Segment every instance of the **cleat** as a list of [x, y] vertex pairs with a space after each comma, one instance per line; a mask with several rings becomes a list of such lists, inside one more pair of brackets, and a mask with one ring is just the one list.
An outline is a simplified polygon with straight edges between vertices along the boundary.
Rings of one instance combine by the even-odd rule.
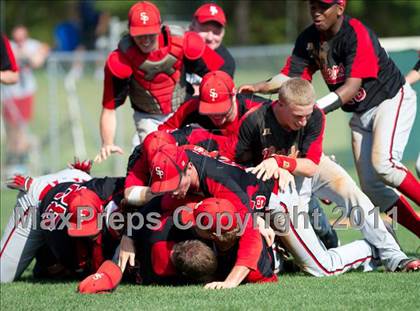
[[408, 259], [403, 259], [399, 264], [396, 271], [407, 272], [409, 272], [420, 271], [420, 259], [414, 258], [406, 258]]

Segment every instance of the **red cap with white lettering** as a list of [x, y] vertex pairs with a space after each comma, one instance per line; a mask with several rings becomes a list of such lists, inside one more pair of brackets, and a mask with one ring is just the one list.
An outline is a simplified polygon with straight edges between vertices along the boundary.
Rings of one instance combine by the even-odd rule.
[[128, 16], [129, 24], [129, 31], [131, 36], [137, 36], [151, 34], [156, 34], [160, 33], [161, 23], [160, 13], [158, 8], [152, 3], [147, 1], [142, 1], [136, 3], [130, 8]]
[[211, 71], [204, 76], [200, 85], [200, 94], [199, 113], [207, 115], [216, 114], [224, 114], [228, 113], [231, 108], [232, 104], [232, 100], [231, 98], [234, 94], [234, 83], [230, 75], [223, 71]]

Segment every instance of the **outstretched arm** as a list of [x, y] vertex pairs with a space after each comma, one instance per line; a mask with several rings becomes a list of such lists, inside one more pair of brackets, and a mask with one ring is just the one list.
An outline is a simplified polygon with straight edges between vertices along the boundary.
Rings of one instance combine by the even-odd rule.
[[207, 289], [219, 289], [230, 288], [234, 288], [241, 284], [241, 283], [246, 277], [249, 274], [250, 270], [248, 267], [244, 266], [234, 266], [233, 268], [226, 279], [222, 282], [212, 282], [205, 285], [206, 290]]
[[103, 107], [100, 119], [100, 131], [102, 142], [102, 146], [100, 151], [95, 158], [95, 162], [99, 163], [107, 159], [112, 153], [116, 153], [123, 154], [123, 150], [118, 146], [114, 144], [114, 140], [116, 128], [116, 109], [108, 109]]
[[240, 86], [239, 89], [239, 93], [257, 93], [270, 94], [277, 93], [282, 84], [290, 78], [282, 73], [280, 73], [277, 75], [272, 77], [265, 81], [261, 81], [253, 84], [245, 84]]

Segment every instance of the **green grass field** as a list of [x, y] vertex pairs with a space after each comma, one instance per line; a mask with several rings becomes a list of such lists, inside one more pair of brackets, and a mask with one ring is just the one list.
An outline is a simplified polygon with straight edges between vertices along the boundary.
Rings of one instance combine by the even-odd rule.
[[[82, 296], [75, 292], [77, 283], [73, 282], [60, 283], [36, 282], [31, 278], [31, 272], [29, 268], [20, 281], [0, 286], [1, 310], [26, 310], [30, 309], [65, 310], [85, 309], [104, 310], [159, 309], [206, 310], [210, 309], [225, 310], [261, 310], [265, 309], [292, 310], [308, 309], [317, 310], [334, 309], [338, 310], [371, 309], [402, 310], [419, 310], [420, 273], [390, 273], [382, 271], [368, 273], [352, 272], [341, 276], [326, 278], [316, 278], [300, 274], [281, 275], [277, 284], [255, 285], [244, 285], [236, 289], [219, 291], [204, 290], [199, 286], [177, 287], [153, 287], [122, 285], [112, 294]], [[86, 137], [88, 156], [92, 158], [99, 149], [100, 143], [98, 126], [102, 91], [102, 82], [85, 75], [77, 84], [78, 92], [83, 109], [82, 122]], [[350, 132], [348, 126], [349, 114], [336, 112], [328, 116], [324, 148], [327, 154], [334, 153], [339, 161], [349, 172], [355, 178], [350, 145]], [[39, 88], [34, 120], [30, 131], [41, 140], [41, 171], [47, 170], [54, 154], [48, 147], [49, 104], [50, 97], [47, 86], [48, 79], [43, 71], [38, 76]], [[127, 151], [124, 156], [114, 158], [93, 168], [93, 174], [97, 176], [124, 174], [125, 163], [130, 152], [130, 141], [133, 131], [130, 106], [127, 104], [119, 110], [119, 129], [123, 131], [117, 142]], [[65, 93], [59, 75], [57, 94], [52, 101], [59, 109], [58, 120], [60, 128], [60, 146], [54, 146], [59, 152], [57, 163], [62, 167], [73, 158], [74, 151], [70, 131]], [[254, 70], [239, 70], [236, 81], [237, 85], [266, 78], [278, 70], [277, 63], [262, 68], [257, 64], [253, 64]], [[397, 234], [405, 251], [411, 255], [419, 256], [420, 242], [417, 238], [402, 227], [398, 225]], [[419, 148], [418, 134], [420, 130], [420, 122], [417, 120], [405, 154], [405, 162], [412, 171]], [[13, 208], [16, 192], [2, 189], [0, 193], [1, 197], [1, 232]], [[348, 230], [339, 232], [342, 244], [361, 237], [358, 232]], [[326, 92], [326, 87], [316, 78], [315, 86], [319, 96]], [[337, 216], [330, 213], [327, 208], [331, 221]], [[2, 154], [4, 149], [4, 141], [2, 140]]]
[[[243, 285], [235, 289], [215, 291], [205, 290], [200, 286], [169, 287], [165, 286], [137, 286], [121, 284], [113, 294], [93, 295], [81, 295], [76, 293], [77, 282], [40, 282], [33, 280], [29, 268], [20, 280], [11, 284], [1, 284], [1, 310], [27, 310], [31, 309], [62, 310], [114, 310], [118, 309], [129, 310], [242, 310], [298, 310], [302, 309], [315, 310], [353, 310], [357, 309], [418, 310], [418, 298], [420, 277], [420, 273], [392, 273], [381, 271], [368, 273], [352, 272], [343, 275], [326, 278], [317, 278], [298, 273], [279, 276], [279, 282], [275, 284], [263, 284]], [[420, 246], [419, 240], [399, 225], [397, 233], [403, 248], [409, 255], [415, 255]], [[11, 191], [2, 191], [2, 228], [7, 220], [6, 208], [11, 209], [15, 193]], [[359, 238], [360, 234], [352, 230], [338, 232], [343, 243]]]

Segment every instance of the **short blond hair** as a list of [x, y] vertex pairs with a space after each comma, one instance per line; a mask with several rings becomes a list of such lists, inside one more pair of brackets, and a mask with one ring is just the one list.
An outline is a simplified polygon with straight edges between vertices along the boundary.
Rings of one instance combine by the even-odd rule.
[[286, 104], [293, 104], [301, 106], [312, 105], [315, 103], [315, 91], [312, 85], [309, 81], [298, 78], [291, 78], [282, 84], [279, 90], [279, 101]]

